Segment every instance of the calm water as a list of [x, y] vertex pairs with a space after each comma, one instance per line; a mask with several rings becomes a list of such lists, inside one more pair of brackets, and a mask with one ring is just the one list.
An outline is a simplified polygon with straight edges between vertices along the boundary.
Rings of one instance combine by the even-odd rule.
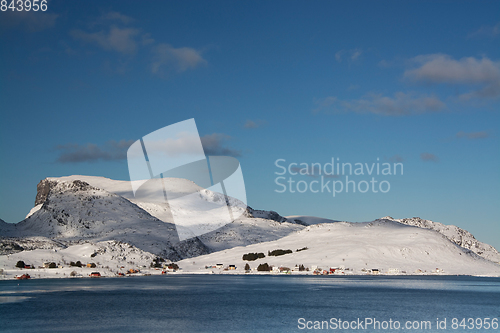
[[[499, 320], [500, 312], [500, 278], [448, 277], [381, 277], [254, 276], [188, 275], [184, 276], [161, 276], [118, 278], [34, 280], [22, 281], [0, 281], [0, 332], [290, 332], [319, 331], [298, 328], [308, 324], [311, 328], [315, 321], [328, 321], [332, 318], [354, 321], [372, 318], [380, 322], [398, 321], [401, 325], [400, 330], [381, 329], [373, 330], [373, 326], [364, 326], [364, 332], [389, 332], [408, 331], [402, 327], [407, 322], [431, 321], [431, 328], [418, 330], [425, 332], [444, 332], [436, 328], [436, 318], [446, 319], [447, 332], [478, 332], [478, 327], [452, 329], [452, 318], [487, 318]], [[325, 331], [356, 331], [351, 329], [328, 329], [323, 323]], [[500, 329], [490, 329], [484, 332], [496, 332]], [[299, 318], [304, 318], [303, 324], [298, 323]]]

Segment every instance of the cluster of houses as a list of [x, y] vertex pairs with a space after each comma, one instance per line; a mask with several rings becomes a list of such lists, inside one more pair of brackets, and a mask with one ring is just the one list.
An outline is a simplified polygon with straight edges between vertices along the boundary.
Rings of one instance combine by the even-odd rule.
[[236, 270], [236, 265], [231, 264], [224, 267], [224, 265], [222, 264], [216, 264], [214, 265], [209, 265], [205, 266], [205, 269], [220, 269], [225, 271], [232, 270]]
[[[304, 265], [296, 265], [295, 267], [291, 268], [283, 266], [273, 266], [269, 265], [269, 272], [277, 274], [291, 274], [295, 272], [303, 271], [312, 272], [313, 275], [351, 275], [356, 273], [351, 269], [344, 266], [330, 267], [326, 269], [321, 268], [316, 265], [312, 265], [311, 267], [304, 267]], [[406, 271], [395, 268], [384, 269], [376, 268], [366, 269], [361, 269], [362, 274], [371, 275], [378, 275], [382, 274], [387, 275], [407, 275]], [[222, 264], [205, 265], [205, 269], [217, 269], [225, 271], [236, 270], [236, 266], [231, 264], [227, 265]], [[439, 274], [444, 272], [442, 269], [437, 268], [429, 273]], [[246, 272], [257, 271], [257, 267], [252, 267], [254, 269], [246, 270]], [[419, 274], [424, 273], [424, 271], [418, 270], [414, 273]]]

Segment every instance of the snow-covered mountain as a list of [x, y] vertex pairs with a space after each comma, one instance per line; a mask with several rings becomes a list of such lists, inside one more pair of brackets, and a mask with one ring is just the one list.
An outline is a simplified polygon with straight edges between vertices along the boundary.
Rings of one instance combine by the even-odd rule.
[[472, 251], [478, 255], [494, 262], [500, 263], [500, 254], [493, 246], [479, 241], [469, 232], [453, 225], [445, 225], [441, 223], [422, 219], [418, 217], [399, 219], [393, 219], [391, 216], [381, 218], [389, 220], [396, 221], [403, 224], [428, 229], [434, 230], [444, 235], [448, 239], [459, 246]]
[[[144, 266], [147, 261], [156, 256], [175, 261], [196, 257], [196, 264], [185, 269], [197, 271], [207, 265], [218, 263], [237, 264], [241, 270], [244, 265], [241, 258], [244, 253], [270, 251], [280, 248], [292, 249], [294, 253], [283, 256], [265, 258], [271, 265], [305, 265], [342, 266], [353, 268], [347, 272], [361, 272], [365, 268], [395, 269], [413, 274], [418, 268], [425, 272], [438, 268], [449, 274], [496, 274], [500, 255], [492, 246], [479, 242], [468, 232], [457, 227], [417, 218], [399, 220], [387, 217], [368, 223], [349, 223], [309, 216], [292, 216], [284, 217], [273, 211], [256, 210], [249, 207], [241, 211], [242, 215], [234, 221], [218, 229], [184, 241], [179, 241], [170, 206], [163, 196], [163, 188], [176, 197], [182, 197], [190, 193], [198, 193], [199, 197], [208, 202], [225, 200], [241, 210], [238, 200], [205, 189], [188, 180], [174, 178], [154, 179], [144, 184], [134, 196], [130, 182], [90, 176], [71, 176], [45, 179], [38, 184], [35, 205], [24, 220], [16, 224], [6, 223], [0, 219], [0, 264], [10, 265], [15, 258], [47, 259], [65, 261], [62, 254], [69, 253], [76, 259], [80, 250], [87, 247], [95, 249], [117, 245], [125, 258], [128, 253], [135, 253], [141, 258], [140, 263]], [[110, 257], [104, 256], [102, 260], [112, 260], [107, 266], [123, 266], [119, 254]], [[89, 253], [80, 253], [80, 260], [87, 260]], [[304, 251], [294, 252], [305, 247]]]
[[208, 253], [208, 249], [198, 239], [194, 238], [184, 242], [179, 242], [174, 224], [161, 221], [128, 200], [118, 195], [90, 185], [80, 180], [66, 181], [46, 180], [41, 182], [37, 196], [37, 208], [24, 220], [1, 231], [4, 237], [26, 237], [41, 236], [59, 241], [76, 242], [83, 240], [90, 240], [94, 242], [113, 240], [128, 243], [141, 249], [173, 260]]
[[207, 200], [221, 200], [220, 195], [199, 187], [193, 182], [183, 179], [170, 178], [152, 180], [141, 187], [142, 193], [134, 196], [130, 182], [113, 180], [101, 177], [81, 176], [43, 179], [38, 185], [35, 206], [28, 214], [26, 219], [16, 224], [0, 223], [0, 235], [11, 239], [39, 236], [63, 242], [77, 242], [83, 240], [98, 242], [109, 240], [114, 240], [130, 244], [142, 250], [173, 260], [192, 257], [214, 251], [271, 240], [278, 239], [303, 227], [284, 218], [275, 212], [259, 211], [248, 208], [239, 219], [213, 232], [183, 241], [179, 241], [169, 205], [161, 194], [159, 201], [155, 192], [158, 188], [158, 181], [170, 192], [179, 196], [197, 191]]
[[[271, 266], [293, 268], [297, 265], [303, 265], [311, 271], [317, 267], [326, 270], [337, 268], [336, 274], [366, 274], [375, 272], [383, 274], [456, 274], [500, 276], [500, 265], [481, 257], [470, 250], [461, 247], [447, 239], [444, 235], [436, 231], [407, 225], [386, 219], [382, 219], [367, 223], [352, 223], [346, 222], [315, 224], [278, 240], [225, 250], [197, 257], [195, 262], [188, 259], [178, 262], [188, 272], [221, 272], [212, 266], [220, 263], [225, 267], [232, 265], [236, 266], [235, 272], [243, 273], [247, 262], [253, 271], [261, 264], [266, 263]], [[243, 255], [249, 253], [263, 253], [266, 257], [251, 261], [243, 261]], [[269, 251], [278, 250], [291, 250], [291, 253], [278, 256], [270, 256]]]

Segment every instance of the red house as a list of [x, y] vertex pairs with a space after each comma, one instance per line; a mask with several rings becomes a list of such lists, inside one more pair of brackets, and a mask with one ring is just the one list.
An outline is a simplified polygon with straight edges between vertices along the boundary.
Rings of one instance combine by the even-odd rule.
[[92, 272], [90, 275], [90, 277], [101, 277], [101, 274], [98, 272]]

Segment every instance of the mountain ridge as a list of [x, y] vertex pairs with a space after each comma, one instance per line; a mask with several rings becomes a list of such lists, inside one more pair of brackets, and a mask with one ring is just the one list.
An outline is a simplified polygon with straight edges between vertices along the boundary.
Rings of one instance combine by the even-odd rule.
[[[237, 248], [251, 248], [257, 245], [296, 237], [316, 228], [332, 228], [343, 231], [352, 230], [354, 235], [346, 234], [345, 240], [332, 234], [339, 242], [346, 241], [345, 246], [350, 246], [348, 240], [356, 243], [356, 226], [376, 227], [388, 234], [380, 233], [380, 246], [393, 248], [391, 234], [404, 227], [406, 234], [419, 233], [418, 229], [430, 231], [434, 240], [442, 239], [443, 244], [436, 243], [436, 248], [442, 248], [455, 253], [450, 257], [457, 258], [456, 253], [461, 253], [480, 263], [482, 259], [495, 263], [500, 263], [500, 254], [493, 246], [480, 242], [470, 233], [458, 227], [419, 218], [395, 219], [389, 216], [363, 223], [344, 222], [308, 216], [282, 216], [274, 211], [264, 211], [247, 207], [240, 217], [218, 229], [184, 241], [179, 241], [168, 203], [163, 196], [135, 196], [131, 188], [130, 182], [113, 180], [102, 177], [81, 176], [42, 179], [37, 186], [35, 205], [21, 222], [13, 224], [0, 220], [0, 255], [16, 254], [25, 251], [60, 249], [79, 246], [83, 243], [108, 244], [102, 242], [118, 242], [144, 252], [143, 257], [159, 256], [172, 261], [177, 261], [224, 252], [234, 253]], [[143, 185], [146, 193], [160, 182], [178, 196], [197, 191], [204, 200], [221, 200], [221, 195], [202, 188], [187, 179], [168, 178]], [[362, 248], [372, 248], [374, 238], [364, 237], [357, 243]], [[407, 241], [412, 244], [414, 251], [425, 258], [427, 254], [419, 250], [421, 245], [413, 243], [411, 236]], [[326, 240], [324, 252], [331, 247]], [[454, 250], [447, 242], [454, 244], [458, 250]], [[406, 251], [404, 246], [397, 251]], [[393, 227], [384, 229], [387, 224]], [[342, 226], [351, 229], [338, 229]], [[226, 198], [230, 203], [234, 199]]]

